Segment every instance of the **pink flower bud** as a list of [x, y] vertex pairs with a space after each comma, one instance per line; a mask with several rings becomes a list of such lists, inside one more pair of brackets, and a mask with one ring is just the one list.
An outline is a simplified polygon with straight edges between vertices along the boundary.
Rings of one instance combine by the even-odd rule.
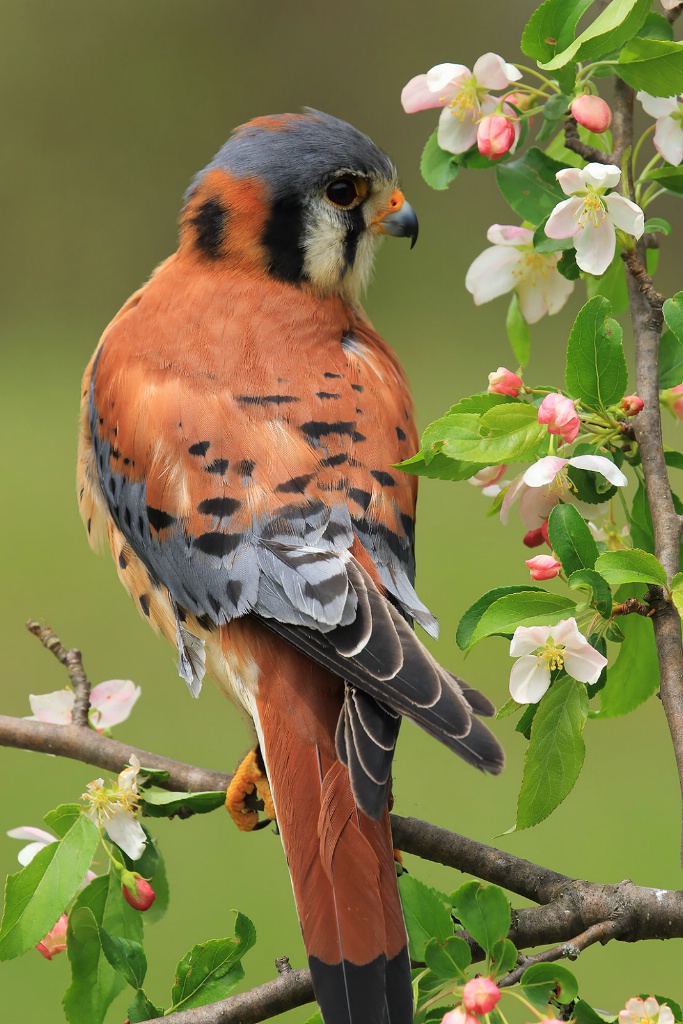
[[492, 160], [499, 159], [513, 147], [515, 142], [515, 130], [512, 121], [503, 115], [494, 114], [483, 117], [480, 122], [477, 133], [477, 145], [480, 153]]
[[629, 395], [622, 398], [620, 405], [620, 409], [625, 415], [630, 417], [635, 416], [643, 410], [644, 404], [643, 400], [638, 395]]
[[667, 404], [676, 418], [683, 419], [683, 383], [669, 389], [667, 396], [668, 400]]
[[525, 564], [529, 567], [531, 580], [539, 581], [551, 579], [557, 576], [561, 570], [561, 564], [551, 555], [538, 555], [526, 561]]
[[489, 384], [487, 389], [488, 393], [492, 393], [517, 397], [523, 385], [521, 378], [516, 374], [502, 366], [488, 375]]
[[442, 1019], [441, 1024], [480, 1024], [479, 1019], [469, 1013], [461, 1006], [446, 1013]]
[[55, 925], [39, 943], [35, 947], [40, 954], [50, 961], [57, 954], [66, 950], [66, 937], [68, 920], [67, 916], [64, 912]]
[[534, 548], [539, 546], [544, 543], [545, 537], [544, 539], [542, 528], [540, 528], [530, 530], [523, 536], [523, 544], [529, 548]]
[[123, 871], [121, 875], [122, 887], [122, 891], [125, 899], [133, 908], [143, 912], [149, 909], [149, 908], [157, 897], [150, 883], [136, 872]]
[[576, 438], [580, 429], [580, 421], [576, 411], [574, 401], [558, 393], [552, 393], [545, 397], [539, 408], [538, 415], [539, 423], [547, 425], [549, 433], [560, 436], [564, 443], [572, 443]]
[[532, 96], [528, 93], [516, 91], [505, 95], [503, 98], [504, 102], [512, 105], [520, 111], [527, 111], [531, 105]]
[[473, 978], [465, 984], [463, 991], [463, 1004], [467, 1011], [477, 1014], [485, 1014], [490, 1013], [499, 1001], [501, 993], [497, 985], [488, 977]]
[[598, 134], [605, 132], [610, 126], [612, 119], [612, 113], [608, 104], [600, 97], [588, 94], [584, 94], [574, 99], [570, 109], [572, 115], [578, 123], [592, 132]]

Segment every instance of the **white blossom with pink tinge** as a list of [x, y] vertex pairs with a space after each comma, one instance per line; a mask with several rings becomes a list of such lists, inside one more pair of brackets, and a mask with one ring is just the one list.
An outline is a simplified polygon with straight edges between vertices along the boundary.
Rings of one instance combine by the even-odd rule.
[[146, 835], [136, 816], [139, 800], [137, 785], [137, 778], [141, 765], [135, 754], [130, 756], [130, 765], [119, 774], [117, 782], [107, 786], [101, 778], [89, 783], [81, 798], [86, 802], [85, 813], [100, 829], [104, 829], [111, 840], [115, 843], [133, 860], [138, 860], [144, 852], [146, 841]]
[[486, 467], [478, 472], [473, 476], [469, 478], [467, 482], [476, 487], [480, 488], [483, 495], [487, 497], [495, 497], [510, 482], [502, 479], [507, 468], [506, 464], [498, 466]]
[[[499, 103], [498, 99], [490, 95], [490, 91], [506, 89], [510, 83], [521, 79], [521, 72], [498, 55], [490, 52], [480, 57], [472, 70], [461, 64], [445, 63], [434, 66], [425, 74], [418, 75], [409, 81], [402, 91], [401, 102], [407, 114], [438, 107], [443, 108], [440, 117], [437, 137], [439, 146], [446, 151], [456, 154], [467, 152], [476, 142], [479, 121], [483, 115], [492, 114]], [[514, 110], [508, 106], [506, 112], [514, 117]]]
[[551, 213], [545, 227], [547, 237], [555, 239], [571, 238], [576, 250], [576, 262], [580, 269], [598, 276], [605, 272], [614, 258], [616, 246], [616, 228], [639, 239], [644, 232], [644, 214], [639, 206], [615, 192], [607, 192], [619, 184], [621, 172], [617, 166], [590, 162], [584, 169], [567, 168], [557, 172], [556, 177], [563, 191], [569, 198], [559, 203]]
[[636, 98], [641, 102], [646, 113], [656, 119], [654, 142], [655, 147], [662, 157], [671, 165], [678, 166], [683, 162], [683, 96], [661, 97], [654, 97], [645, 92], [641, 91], [636, 94]]
[[521, 704], [538, 703], [550, 686], [552, 670], [562, 669], [579, 682], [595, 684], [608, 660], [588, 643], [578, 629], [576, 621], [573, 617], [552, 626], [517, 627], [510, 645], [510, 656], [518, 658], [512, 669], [510, 679], [510, 692], [514, 700]]
[[500, 516], [502, 523], [507, 524], [512, 505], [518, 502], [520, 517], [527, 530], [539, 529], [559, 500], [571, 501], [572, 489], [566, 470], [568, 466], [599, 473], [614, 486], [626, 486], [628, 480], [615, 464], [603, 456], [582, 455], [567, 459], [556, 456], [548, 456], [537, 461], [511, 483], [502, 502]]
[[486, 236], [492, 247], [485, 250], [473, 261], [467, 272], [465, 286], [472, 295], [476, 305], [481, 305], [513, 290], [517, 292], [522, 317], [530, 324], [536, 323], [545, 315], [554, 315], [565, 305], [574, 288], [574, 283], [563, 277], [556, 268], [562, 252], [540, 253], [534, 251], [532, 230], [511, 225], [493, 224], [488, 231]]
[[675, 1017], [673, 1012], [667, 1004], [660, 1004], [655, 997], [651, 996], [644, 1000], [638, 997], [630, 999], [626, 1004], [625, 1009], [619, 1012], [619, 1024], [674, 1024]]
[[[14, 839], [28, 841], [28, 845], [22, 847], [17, 856], [19, 863], [23, 866], [29, 864], [38, 853], [47, 846], [58, 841], [56, 837], [42, 829], [29, 826], [23, 826], [7, 831], [7, 836]], [[90, 870], [87, 873], [81, 888], [98, 876]]]
[[[100, 731], [110, 728], [121, 723], [127, 719], [141, 694], [141, 688], [129, 680], [107, 680], [95, 686], [90, 693], [90, 706], [89, 719], [94, 728]], [[33, 714], [29, 719], [52, 724], [63, 725], [71, 724], [75, 695], [71, 689], [63, 689], [51, 693], [39, 695], [29, 695], [29, 700]]]

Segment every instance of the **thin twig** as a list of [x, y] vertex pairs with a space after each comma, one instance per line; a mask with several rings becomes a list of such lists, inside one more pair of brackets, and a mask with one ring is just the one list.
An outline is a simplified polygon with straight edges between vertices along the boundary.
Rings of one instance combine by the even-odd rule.
[[25, 624], [30, 633], [38, 638], [43, 646], [54, 655], [61, 664], [65, 666], [75, 695], [74, 705], [72, 711], [72, 723], [80, 727], [89, 727], [89, 717], [91, 685], [85, 673], [83, 665], [81, 652], [75, 648], [67, 650], [56, 635], [48, 626], [42, 627], [34, 620], [30, 620]]
[[569, 116], [565, 121], [564, 127], [565, 143], [566, 148], [576, 153], [588, 162], [596, 162], [604, 164], [611, 164], [611, 156], [591, 145], [585, 143], [580, 139], [577, 122], [573, 117]]
[[618, 935], [621, 925], [613, 920], [596, 923], [568, 942], [560, 944], [533, 956], [519, 956], [518, 961], [518, 966], [499, 983], [499, 988], [510, 987], [517, 983], [528, 968], [536, 963], [553, 962], [563, 959], [576, 960], [584, 949], [597, 942], [604, 944]]

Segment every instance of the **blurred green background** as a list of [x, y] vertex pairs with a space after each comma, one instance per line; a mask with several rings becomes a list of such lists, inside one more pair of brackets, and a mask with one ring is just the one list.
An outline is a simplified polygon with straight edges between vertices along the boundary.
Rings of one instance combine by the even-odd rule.
[[[406, 117], [398, 100], [407, 79], [444, 59], [471, 64], [488, 49], [519, 60], [518, 41], [533, 0], [477, 4], [439, 0], [331, 3], [302, 0], [238, 3], [222, 0], [3, 0], [0, 16], [0, 100], [2, 123], [2, 452], [4, 568], [0, 599], [3, 663], [2, 713], [28, 715], [28, 694], [62, 687], [63, 671], [23, 629], [29, 616], [49, 623], [68, 646], [80, 645], [92, 681], [130, 676], [143, 687], [143, 699], [117, 736], [172, 757], [231, 771], [248, 745], [237, 715], [209, 684], [194, 702], [175, 672], [173, 653], [144, 625], [116, 580], [110, 558], [91, 554], [76, 510], [74, 472], [80, 377], [101, 330], [130, 293], [175, 246], [177, 212], [186, 184], [222, 144], [232, 127], [256, 115], [315, 105], [354, 123], [390, 152], [400, 168], [405, 191], [420, 216], [421, 236], [416, 250], [393, 242], [384, 246], [366, 306], [377, 327], [398, 351], [412, 382], [422, 428], [459, 397], [485, 388], [489, 370], [514, 363], [504, 334], [504, 300], [476, 310], [463, 285], [467, 266], [484, 247], [488, 224], [513, 220], [488, 172], [463, 174], [448, 193], [432, 193], [419, 178], [419, 152], [437, 120], [435, 111]], [[501, 847], [569, 874], [612, 883], [628, 877], [643, 885], [680, 888], [680, 811], [673, 757], [660, 705], [655, 700], [632, 717], [587, 728], [587, 771], [560, 810], [533, 831], [495, 839]], [[239, 835], [224, 813], [152, 824], [168, 863], [173, 895], [166, 920], [150, 929], [148, 991], [153, 1001], [167, 1005], [176, 962], [194, 943], [231, 933], [234, 907], [253, 918], [260, 939], [246, 961], [248, 987], [274, 976], [273, 959], [285, 953], [298, 968], [304, 959], [280, 842], [270, 831]], [[475, 650], [465, 666], [454, 642], [455, 625], [465, 608], [491, 586], [527, 581], [521, 525], [484, 518], [487, 503], [473, 487], [427, 481], [421, 487], [418, 523], [419, 591], [443, 623], [438, 657], [503, 704], [510, 664], [505, 641], [495, 639]], [[396, 811], [422, 817], [489, 843], [512, 824], [525, 744], [509, 719], [495, 726], [508, 752], [508, 770], [498, 780], [478, 776], [409, 724], [403, 732], [395, 768]], [[21, 824], [41, 825], [41, 815], [61, 802], [77, 799], [96, 770], [32, 753], [1, 749], [0, 872], [15, 871], [18, 846], [3, 831]], [[576, 964], [585, 998], [615, 1011], [635, 993], [657, 991], [682, 998], [680, 942], [592, 948]], [[34, 953], [0, 967], [0, 1018], [34, 1024], [61, 1021], [60, 999], [69, 979], [66, 955], [49, 964]], [[534, 327], [529, 379], [560, 382], [566, 331], [584, 295], [581, 283], [565, 312]], [[666, 241], [658, 285], [669, 295], [680, 288], [680, 241]], [[406, 858], [415, 875], [450, 892], [462, 881], [458, 873]], [[125, 1018], [125, 994], [110, 1010], [110, 1023]], [[310, 1006], [281, 1018], [293, 1024], [308, 1018]], [[676, 208], [655, 208], [682, 227]]]

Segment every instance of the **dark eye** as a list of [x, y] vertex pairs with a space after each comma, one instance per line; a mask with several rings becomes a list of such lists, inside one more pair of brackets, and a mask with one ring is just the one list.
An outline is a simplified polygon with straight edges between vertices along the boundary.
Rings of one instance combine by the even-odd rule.
[[355, 180], [349, 176], [345, 176], [334, 181], [326, 188], [326, 195], [329, 201], [338, 207], [347, 208], [353, 205], [358, 197], [358, 188]]

